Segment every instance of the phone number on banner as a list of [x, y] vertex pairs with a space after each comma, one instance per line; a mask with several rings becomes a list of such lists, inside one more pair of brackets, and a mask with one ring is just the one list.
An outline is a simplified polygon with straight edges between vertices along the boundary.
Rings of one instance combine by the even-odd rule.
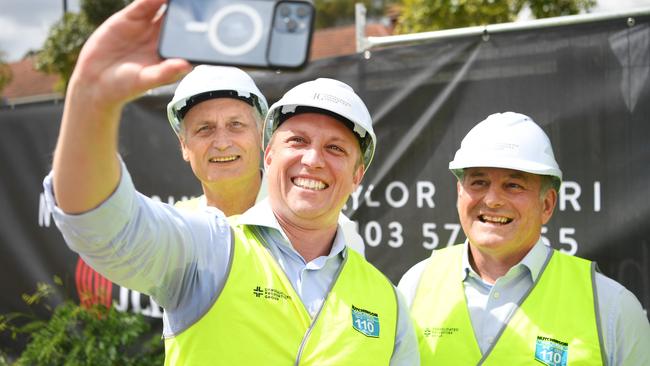
[[[386, 226], [377, 221], [370, 221], [358, 227], [359, 232], [363, 239], [365, 244], [371, 247], [377, 247], [384, 244], [392, 248], [401, 248], [405, 241], [405, 229], [401, 222], [395, 221], [389, 222]], [[426, 222], [421, 224], [420, 234], [422, 247], [428, 250], [432, 250], [445, 246], [451, 246], [459, 243], [463, 241], [464, 237], [460, 223], [445, 223], [441, 225], [431, 222]], [[557, 242], [553, 240], [549, 239], [549, 230], [545, 225], [541, 231], [541, 238], [543, 243], [570, 255], [576, 254], [579, 246], [577, 241], [574, 236], [576, 232], [575, 228], [569, 227], [562, 227], [558, 229], [557, 238]]]

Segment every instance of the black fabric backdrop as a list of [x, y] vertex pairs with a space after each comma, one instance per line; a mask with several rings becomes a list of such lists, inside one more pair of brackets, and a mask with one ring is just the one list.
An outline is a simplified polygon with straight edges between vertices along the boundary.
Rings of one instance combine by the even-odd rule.
[[[549, 135], [565, 178], [557, 211], [542, 233], [554, 247], [598, 262], [601, 270], [633, 291], [646, 309], [650, 304], [650, 86], [650, 17], [636, 17], [633, 27], [623, 18], [585, 24], [434, 41], [421, 45], [393, 47], [371, 52], [370, 58], [356, 55], [317, 61], [299, 73], [251, 72], [271, 103], [295, 84], [318, 77], [333, 77], [349, 83], [365, 100], [371, 112], [379, 142], [376, 156], [359, 190], [349, 201], [345, 212], [359, 224], [360, 234], [365, 238], [367, 258], [396, 283], [405, 270], [430, 254], [430, 249], [464, 241], [455, 210], [455, 181], [447, 166], [465, 133], [475, 124], [491, 113], [511, 110], [530, 115]], [[68, 250], [43, 205], [41, 181], [50, 168], [63, 105], [46, 103], [25, 105], [0, 110], [0, 205], [0, 313], [26, 309], [19, 295], [34, 291], [37, 280], [51, 283], [54, 274], [63, 277], [67, 289], [53, 298], [54, 304], [65, 296], [76, 296], [75, 275], [77, 255]], [[164, 108], [171, 95], [146, 96], [125, 107], [121, 132], [120, 149], [140, 192], [170, 202], [201, 192], [187, 164], [182, 161], [177, 142], [166, 121]], [[114, 286], [113, 296], [116, 306], [160, 318], [146, 297]], [[0, 338], [0, 346], [7, 345], [7, 337]]]

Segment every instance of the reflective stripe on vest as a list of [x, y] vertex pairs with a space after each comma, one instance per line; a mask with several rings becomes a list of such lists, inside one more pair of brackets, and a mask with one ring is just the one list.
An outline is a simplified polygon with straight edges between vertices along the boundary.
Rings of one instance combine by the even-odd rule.
[[394, 349], [398, 313], [395, 289], [387, 278], [355, 252], [347, 249], [347, 256], [320, 311], [313, 321], [284, 273], [251, 227], [237, 224], [233, 229], [235, 239], [231, 269], [221, 294], [206, 314], [190, 327], [174, 337], [165, 338], [166, 365], [388, 365]]
[[522, 299], [518, 308], [508, 320], [492, 347], [482, 356], [472, 327], [462, 282], [454, 279], [461, 279], [463, 245], [458, 245], [434, 252], [421, 278], [412, 307], [412, 311], [418, 335], [422, 365], [447, 364], [470, 365], [522, 365], [526, 364], [553, 365], [604, 365], [603, 347], [599, 332], [597, 309], [594, 299], [594, 285], [595, 265], [589, 261], [554, 251], [530, 292]]

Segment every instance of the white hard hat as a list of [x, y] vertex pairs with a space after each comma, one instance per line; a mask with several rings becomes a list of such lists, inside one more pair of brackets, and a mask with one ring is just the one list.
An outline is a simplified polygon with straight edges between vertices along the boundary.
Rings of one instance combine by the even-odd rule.
[[339, 120], [350, 123], [350, 127], [359, 138], [365, 169], [367, 170], [373, 158], [376, 142], [376, 137], [373, 130], [371, 116], [365, 104], [349, 85], [337, 80], [326, 78], [318, 78], [318, 79], [302, 83], [289, 90], [281, 99], [272, 105], [266, 117], [264, 125], [264, 147], [268, 145], [272, 134], [283, 121], [295, 114], [309, 112], [322, 113], [330, 115]]
[[543, 130], [530, 118], [522, 114], [510, 112], [492, 114], [472, 128], [462, 141], [459, 149], [456, 153], [453, 161], [449, 162], [449, 169], [460, 179], [463, 169], [473, 167], [493, 167], [517, 170], [539, 175], [546, 175], [554, 177], [554, 185], [558, 190], [562, 179], [562, 173], [554, 157], [551, 142]]
[[214, 98], [227, 97], [243, 100], [256, 108], [264, 118], [269, 107], [265, 98], [249, 75], [240, 69], [234, 67], [198, 65], [180, 81], [172, 99], [167, 106], [167, 116], [173, 130], [179, 134], [182, 120], [186, 112], [193, 106], [203, 101]]

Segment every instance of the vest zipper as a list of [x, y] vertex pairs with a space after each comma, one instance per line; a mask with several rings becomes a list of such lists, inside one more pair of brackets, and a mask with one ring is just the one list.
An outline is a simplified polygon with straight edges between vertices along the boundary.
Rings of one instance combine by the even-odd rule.
[[[343, 260], [339, 269], [335, 276], [319, 309], [317, 313], [312, 321], [310, 326], [302, 339], [296, 359], [295, 366], [299, 366], [304, 348], [309, 337], [318, 319], [320, 314], [328, 299], [332, 289], [337, 281], [347, 261], [348, 257], [347, 254]], [[344, 250], [348, 250], [347, 246]]]
[[[325, 297], [319, 309], [311, 323], [301, 342], [294, 366], [298, 366], [300, 362], [304, 348], [313, 328], [317, 321], [322, 310], [326, 303], [330, 293], [337, 281], [347, 261], [348, 257], [347, 253], [345, 253], [343, 260], [337, 272], [332, 281]], [[260, 242], [266, 242], [262, 234], [256, 226], [250, 226], [253, 234], [257, 237]], [[348, 246], [344, 250], [344, 252], [348, 250]], [[302, 300], [299, 301], [302, 303]]]
[[511, 319], [536, 286], [541, 278], [555, 251], [551, 250], [546, 259], [542, 267], [538, 276], [533, 284], [530, 288], [522, 297], [517, 304], [517, 305], [511, 312], [505, 320], [495, 339], [482, 357], [477, 364], [477, 366], [482, 365], [486, 360], [495, 346], [508, 325]]

